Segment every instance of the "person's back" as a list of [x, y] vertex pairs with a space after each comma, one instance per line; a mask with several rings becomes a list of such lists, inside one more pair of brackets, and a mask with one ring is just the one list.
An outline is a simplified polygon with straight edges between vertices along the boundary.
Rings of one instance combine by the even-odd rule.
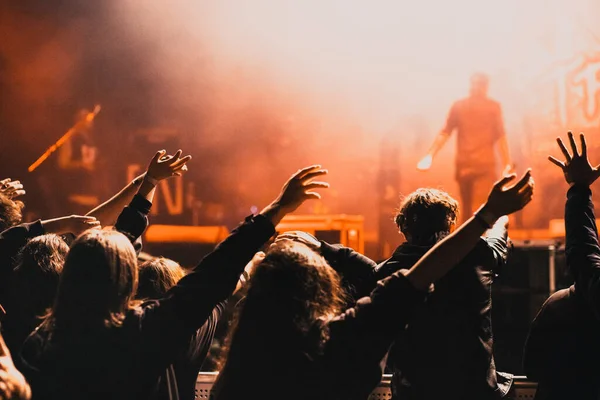
[[[243, 354], [231, 354], [236, 359], [236, 363], [227, 364], [220, 374], [224, 378], [215, 389], [216, 395], [212, 399], [221, 400], [255, 399], [274, 400], [284, 399], [289, 400], [323, 400], [338, 399], [342, 400], [367, 399], [370, 393], [380, 382], [382, 371], [378, 360], [374, 360], [358, 355], [355, 346], [342, 349], [343, 345], [332, 343], [332, 347], [338, 347], [322, 357], [314, 357], [302, 351], [298, 345], [289, 341], [273, 340], [263, 344], [254, 340], [251, 346], [246, 346]], [[356, 338], [349, 338], [347, 345], [356, 342]], [[370, 346], [364, 346], [366, 350]]]
[[[169, 391], [173, 391], [176, 385], [179, 399], [195, 399], [195, 384], [202, 365], [207, 356], [215, 334], [218, 322], [225, 306], [224, 302], [215, 307], [205, 323], [188, 341], [188, 345], [178, 354], [173, 364], [169, 366], [167, 370], [163, 371], [158, 387], [152, 398], [157, 399], [170, 398]], [[157, 300], [165, 296], [168, 291], [181, 279], [185, 276], [185, 271], [177, 262], [161, 257], [148, 260], [139, 266], [139, 284], [136, 297], [141, 300]]]
[[[47, 234], [32, 239], [22, 248], [17, 257], [6, 305], [7, 314], [2, 327], [7, 346], [13, 354], [19, 355], [23, 343], [28, 336], [40, 323], [47, 312], [52, 306], [65, 257], [68, 251], [68, 245], [59, 235]], [[20, 359], [16, 356], [15, 362], [18, 367]]]
[[[147, 399], [154, 390], [160, 373], [168, 366], [177, 353], [214, 307], [209, 299], [204, 306], [194, 296], [226, 296], [222, 292], [207, 290], [201, 283], [196, 285], [200, 273], [191, 274], [183, 288], [177, 287], [161, 300], [141, 307], [132, 297], [138, 287], [137, 255], [132, 242], [142, 235], [148, 223], [147, 216], [150, 210], [156, 184], [160, 181], [181, 173], [190, 157], [180, 158], [181, 150], [173, 156], [165, 156], [166, 151], [159, 151], [153, 156], [138, 192], [118, 217], [113, 230], [88, 229], [72, 243], [65, 260], [53, 304], [40, 326], [24, 342], [21, 354], [24, 374], [30, 382], [37, 399], [99, 399], [104, 398], [121, 399]], [[196, 268], [211, 270], [209, 262], [201, 262]]]
[[536, 396], [537, 400], [556, 400], [568, 398], [579, 399], [597, 398], [600, 391], [600, 366], [598, 362], [600, 355], [600, 322], [593, 316], [582, 297], [576, 293], [575, 285], [555, 293], [545, 302], [532, 324], [524, 354], [524, 369], [529, 379], [539, 382]]
[[535, 400], [557, 400], [566, 398], [579, 399], [600, 399], [600, 367], [598, 363], [600, 356], [600, 254], [600, 246], [590, 186], [600, 175], [600, 170], [591, 166], [587, 157], [587, 147], [583, 133], [580, 138], [582, 150], [580, 155], [573, 134], [569, 132], [572, 155], [559, 137], [558, 141], [559, 147], [565, 158], [564, 162], [550, 156], [550, 161], [561, 168], [566, 181], [569, 185], [565, 207], [565, 245], [566, 263], [574, 279], [573, 287], [555, 293], [545, 302], [531, 325], [524, 352], [524, 369], [528, 377], [538, 383]]
[[[506, 394], [511, 384], [511, 376], [497, 374], [493, 358], [493, 340], [491, 320], [491, 287], [494, 275], [506, 260], [506, 232], [504, 227], [497, 227], [490, 238], [481, 239], [477, 245], [459, 265], [444, 277], [434, 283], [427, 300], [418, 310], [406, 330], [396, 341], [390, 353], [387, 364], [394, 370], [393, 389], [394, 398], [405, 399], [474, 399], [499, 398]], [[397, 218], [398, 225], [408, 241], [397, 248], [392, 257], [377, 268], [377, 277], [381, 279], [398, 270], [409, 269], [439, 240], [452, 231], [451, 222], [455, 221], [457, 202], [444, 192], [430, 189], [420, 189], [405, 199]]]
[[[104, 330], [95, 329], [74, 337], [55, 338], [49, 336], [48, 332], [41, 328], [27, 340], [22, 355], [28, 364], [28, 375], [33, 387], [42, 387], [43, 391], [36, 392], [36, 399], [105, 399], [108, 395], [112, 399], [147, 399], [155, 391], [157, 383], [169, 360], [165, 360], [165, 354], [173, 353], [148, 346], [149, 339], [142, 332], [141, 328], [143, 314], [138, 310], [129, 310], [121, 327]], [[165, 347], [173, 347], [168, 345], [173, 339], [165, 332]], [[156, 343], [158, 338], [152, 338]]]
[[[493, 269], [499, 261], [493, 255], [502, 255], [501, 247], [493, 250], [486, 241], [482, 240], [468, 258], [446, 276], [434, 283], [434, 290], [429, 295], [426, 303], [418, 309], [411, 323], [394, 345], [388, 362], [394, 370], [393, 384], [395, 397], [402, 399], [435, 399], [442, 395], [447, 399], [480, 399], [501, 397], [506, 394], [510, 385], [510, 376], [497, 376], [493, 358], [493, 338], [491, 320], [491, 286], [493, 279]], [[426, 252], [427, 248], [416, 248], [406, 245], [400, 247], [392, 258], [400, 269], [408, 269]]]

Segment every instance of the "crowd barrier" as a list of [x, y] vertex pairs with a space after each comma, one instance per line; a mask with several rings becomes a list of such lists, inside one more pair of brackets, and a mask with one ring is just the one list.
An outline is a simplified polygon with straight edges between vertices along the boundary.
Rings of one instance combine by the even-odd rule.
[[[506, 398], [508, 400], [533, 400], [535, 395], [536, 387], [537, 386], [534, 382], [528, 381], [526, 377], [522, 376], [516, 376], [510, 392]], [[200, 372], [196, 384], [196, 399], [208, 399], [213, 385], [218, 374], [217, 372]], [[384, 374], [380, 385], [373, 391], [368, 400], [384, 400], [391, 399], [391, 388], [390, 390], [391, 375]]]

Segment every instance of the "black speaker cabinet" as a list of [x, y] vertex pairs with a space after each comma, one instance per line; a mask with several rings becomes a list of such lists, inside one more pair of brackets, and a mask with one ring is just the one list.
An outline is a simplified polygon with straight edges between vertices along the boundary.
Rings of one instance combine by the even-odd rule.
[[527, 241], [523, 242], [515, 242], [510, 254], [508, 262], [504, 269], [500, 272], [492, 287], [492, 298], [493, 304], [492, 319], [494, 335], [494, 353], [497, 370], [523, 375], [522, 364], [522, 355], [530, 324], [546, 299], [557, 290], [570, 285], [570, 279], [566, 271], [566, 265], [564, 257], [564, 250], [558, 243], [551, 241]]

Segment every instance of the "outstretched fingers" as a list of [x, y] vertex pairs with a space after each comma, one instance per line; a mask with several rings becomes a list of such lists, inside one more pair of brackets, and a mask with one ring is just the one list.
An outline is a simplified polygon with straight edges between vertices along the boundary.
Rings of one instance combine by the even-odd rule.
[[561, 151], [565, 157], [566, 161], [569, 162], [571, 161], [572, 157], [571, 155], [564, 144], [564, 143], [560, 137], [559, 136], [556, 140], [559, 147]]
[[512, 173], [514, 174], [512, 174], [505, 176], [498, 181], [494, 184], [494, 189], [503, 191], [505, 185], [512, 181], [516, 178], [516, 174]]
[[[179, 159], [175, 158], [177, 160], [171, 164], [170, 167], [176, 171], [181, 169], [185, 167], [185, 165], [188, 161], [192, 159], [192, 155], [188, 155], [184, 157]], [[178, 158], [181, 154], [181, 151], [179, 151], [179, 156], [177, 156]]]
[[568, 137], [572, 151], [573, 157], [579, 157], [579, 153], [576, 142], [575, 141], [573, 133], [570, 130], [568, 133]]
[[157, 163], [161, 157], [165, 155], [166, 154], [166, 150], [162, 149], [164, 150], [159, 150], [154, 156], [151, 161], [153, 163]]
[[531, 169], [527, 169], [527, 170], [520, 180], [511, 187], [510, 187], [505, 190], [510, 190], [519, 191], [528, 185], [533, 184], [533, 180], [531, 177]]
[[581, 151], [581, 157], [583, 158], [587, 158], [587, 144], [585, 138], [585, 136], [583, 132], [580, 133]]
[[311, 165], [313, 166], [306, 167], [299, 170], [291, 177], [294, 179], [304, 179], [306, 175], [317, 170], [321, 168], [321, 165]]
[[321, 188], [328, 188], [330, 187], [329, 183], [325, 182], [311, 182], [304, 185], [303, 186], [305, 191], [308, 190], [316, 189]]
[[548, 160], [562, 169], [566, 168], [565, 167], [565, 163], [552, 156], [548, 156]]
[[305, 192], [305, 198], [308, 199], [315, 199], [317, 200], [322, 198], [321, 194], [317, 193], [318, 192], [314, 192], [310, 191], [312, 192]]

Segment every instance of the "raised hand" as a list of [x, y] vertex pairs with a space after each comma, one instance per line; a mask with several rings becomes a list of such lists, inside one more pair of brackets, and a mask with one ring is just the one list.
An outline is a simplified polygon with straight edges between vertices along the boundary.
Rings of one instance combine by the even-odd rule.
[[531, 171], [529, 168], [521, 179], [517, 183], [509, 187], [505, 186], [516, 178], [515, 174], [507, 176], [496, 182], [492, 190], [484, 207], [486, 211], [492, 214], [495, 218], [492, 224], [500, 217], [511, 214], [524, 208], [532, 199], [534, 188], [534, 182], [531, 176]]
[[60, 234], [71, 233], [77, 236], [87, 230], [94, 228], [101, 228], [100, 223], [95, 217], [87, 216], [73, 215], [42, 221], [44, 228], [47, 233], [53, 233]]
[[13, 181], [9, 178], [5, 178], [7, 179], [0, 180], [0, 193], [1, 193], [10, 199], [14, 199], [15, 198], [26, 194], [23, 185], [18, 181]]
[[252, 259], [246, 266], [244, 270], [248, 276], [248, 277], [252, 277], [253, 274], [256, 268], [264, 259], [266, 255], [264, 252], [261, 251], [256, 253]]
[[281, 207], [282, 211], [289, 213], [294, 211], [303, 203], [309, 199], [320, 199], [322, 195], [312, 190], [316, 189], [329, 188], [329, 183], [312, 180], [318, 177], [327, 174], [328, 170], [322, 169], [320, 165], [314, 165], [302, 169], [296, 172], [284, 185], [278, 197], [274, 203]]
[[165, 150], [159, 150], [151, 160], [148, 166], [146, 176], [149, 180], [160, 181], [175, 176], [180, 176], [187, 171], [187, 167], [186, 163], [193, 157], [189, 155], [181, 158], [182, 150], [178, 150], [174, 155], [167, 155]]
[[565, 157], [565, 161], [563, 162], [552, 156], [548, 157], [549, 161], [561, 168], [568, 184], [579, 184], [589, 186], [600, 176], [600, 166], [592, 167], [588, 159], [587, 152], [587, 146], [584, 134], [580, 132], [581, 150], [580, 154], [572, 132], [568, 131], [568, 136], [573, 155], [568, 151], [561, 138], [557, 138], [557, 142], [561, 151]]
[[27, 400], [31, 399], [31, 390], [23, 375], [15, 367], [9, 351], [2, 337], [0, 335], [0, 400]]
[[275, 242], [286, 240], [296, 241], [305, 245], [313, 250], [318, 251], [321, 246], [321, 242], [317, 238], [310, 234], [306, 232], [300, 231], [288, 231], [276, 237]]
[[266, 217], [275, 227], [286, 214], [294, 211], [305, 201], [309, 199], [321, 199], [320, 194], [314, 191], [315, 189], [328, 188], [329, 184], [325, 182], [312, 181], [318, 177], [327, 174], [327, 170], [321, 169], [321, 165], [315, 165], [301, 169], [298, 171], [285, 183], [278, 196], [274, 201], [262, 210], [260, 214]]
[[515, 173], [515, 167], [513, 164], [509, 164], [507, 165], [506, 165], [503, 171], [502, 176], [507, 176], [511, 175]]

